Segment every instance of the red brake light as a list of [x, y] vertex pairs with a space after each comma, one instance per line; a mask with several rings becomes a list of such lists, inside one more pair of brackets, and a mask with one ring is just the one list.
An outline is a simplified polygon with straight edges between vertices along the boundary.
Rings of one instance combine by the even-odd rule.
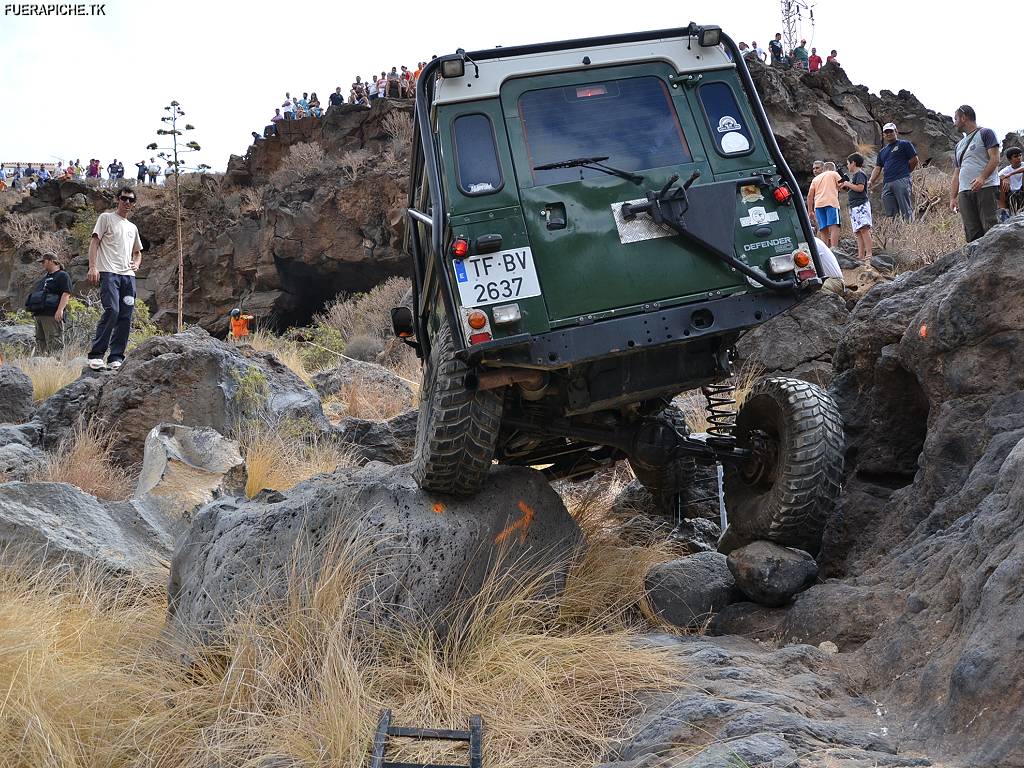
[[791, 193], [788, 187], [780, 185], [774, 188], [773, 195], [777, 203], [782, 204], [787, 203], [791, 197]]
[[591, 85], [587, 86], [579, 87], [576, 90], [576, 94], [577, 98], [585, 98], [597, 96], [607, 95], [607, 87], [603, 85]]
[[490, 341], [492, 337], [490, 333], [483, 332], [470, 335], [469, 342], [470, 340], [470, 344], [476, 344], [487, 341]]
[[452, 253], [455, 258], [462, 259], [468, 254], [469, 248], [469, 244], [467, 240], [463, 238], [457, 238], [452, 245]]

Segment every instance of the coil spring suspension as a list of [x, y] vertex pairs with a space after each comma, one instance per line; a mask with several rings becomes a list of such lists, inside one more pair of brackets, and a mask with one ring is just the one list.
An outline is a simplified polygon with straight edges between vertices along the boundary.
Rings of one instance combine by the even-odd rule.
[[706, 399], [709, 425], [707, 430], [709, 437], [721, 442], [727, 442], [731, 444], [734, 440], [734, 430], [736, 417], [735, 408], [736, 401], [733, 396], [735, 389], [734, 385], [726, 383], [708, 385], [701, 388]]

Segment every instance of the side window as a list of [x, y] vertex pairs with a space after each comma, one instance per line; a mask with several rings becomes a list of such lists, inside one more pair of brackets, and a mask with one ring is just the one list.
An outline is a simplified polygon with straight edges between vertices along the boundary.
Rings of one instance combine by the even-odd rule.
[[459, 116], [454, 120], [452, 128], [455, 151], [458, 187], [463, 194], [470, 196], [477, 196], [491, 194], [500, 191], [504, 185], [495, 142], [495, 133], [489, 117], [480, 113]]
[[749, 127], [743, 123], [744, 119], [731, 87], [725, 82], [712, 82], [700, 86], [699, 95], [708, 126], [717, 151], [722, 156], [729, 157], [745, 155], [753, 151], [753, 142]]

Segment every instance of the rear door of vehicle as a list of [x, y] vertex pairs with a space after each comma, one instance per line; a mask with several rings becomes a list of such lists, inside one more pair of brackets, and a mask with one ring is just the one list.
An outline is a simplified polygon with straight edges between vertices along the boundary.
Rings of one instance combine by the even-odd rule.
[[[647, 191], [660, 189], [674, 173], [684, 181], [697, 169], [706, 181], [713, 177], [685, 90], [673, 78], [675, 71], [668, 64], [657, 62], [511, 80], [502, 87], [501, 101], [531, 247], [551, 322], [556, 325], [610, 312], [638, 310], [654, 301], [680, 301], [706, 297], [710, 291], [746, 288], [742, 277], [718, 260], [642, 215], [630, 223], [617, 211], [623, 202], [645, 200]], [[536, 171], [537, 166], [585, 157], [606, 157], [605, 165], [644, 176], [640, 184], [587, 167]]]

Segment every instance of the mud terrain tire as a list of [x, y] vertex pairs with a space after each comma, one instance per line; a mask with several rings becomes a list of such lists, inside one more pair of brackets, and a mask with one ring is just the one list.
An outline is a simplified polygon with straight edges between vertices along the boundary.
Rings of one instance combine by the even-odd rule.
[[737, 413], [735, 433], [739, 448], [754, 449], [756, 455], [736, 468], [727, 468], [724, 487], [729, 530], [722, 543], [730, 549], [755, 540], [767, 540], [804, 550], [814, 555], [818, 553], [824, 528], [840, 490], [843, 467], [844, 441], [841, 418], [835, 403], [827, 393], [818, 386], [796, 379], [773, 377], [756, 382]]
[[468, 497], [479, 491], [491, 466], [499, 433], [503, 405], [504, 389], [486, 390], [467, 390], [464, 381], [469, 370], [463, 362], [455, 358], [451, 331], [446, 321], [443, 321], [433, 341], [429, 358], [423, 368], [415, 451], [412, 473], [418, 485], [425, 490]]
[[[629, 464], [635, 476], [653, 497], [657, 511], [661, 513], [673, 512], [672, 503], [674, 495], [692, 484], [696, 471], [696, 464], [692, 458], [684, 457], [656, 467], [646, 466], [630, 459]], [[666, 423], [684, 435], [688, 435], [690, 430], [682, 411], [674, 405], [669, 405], [657, 415], [658, 420]]]

